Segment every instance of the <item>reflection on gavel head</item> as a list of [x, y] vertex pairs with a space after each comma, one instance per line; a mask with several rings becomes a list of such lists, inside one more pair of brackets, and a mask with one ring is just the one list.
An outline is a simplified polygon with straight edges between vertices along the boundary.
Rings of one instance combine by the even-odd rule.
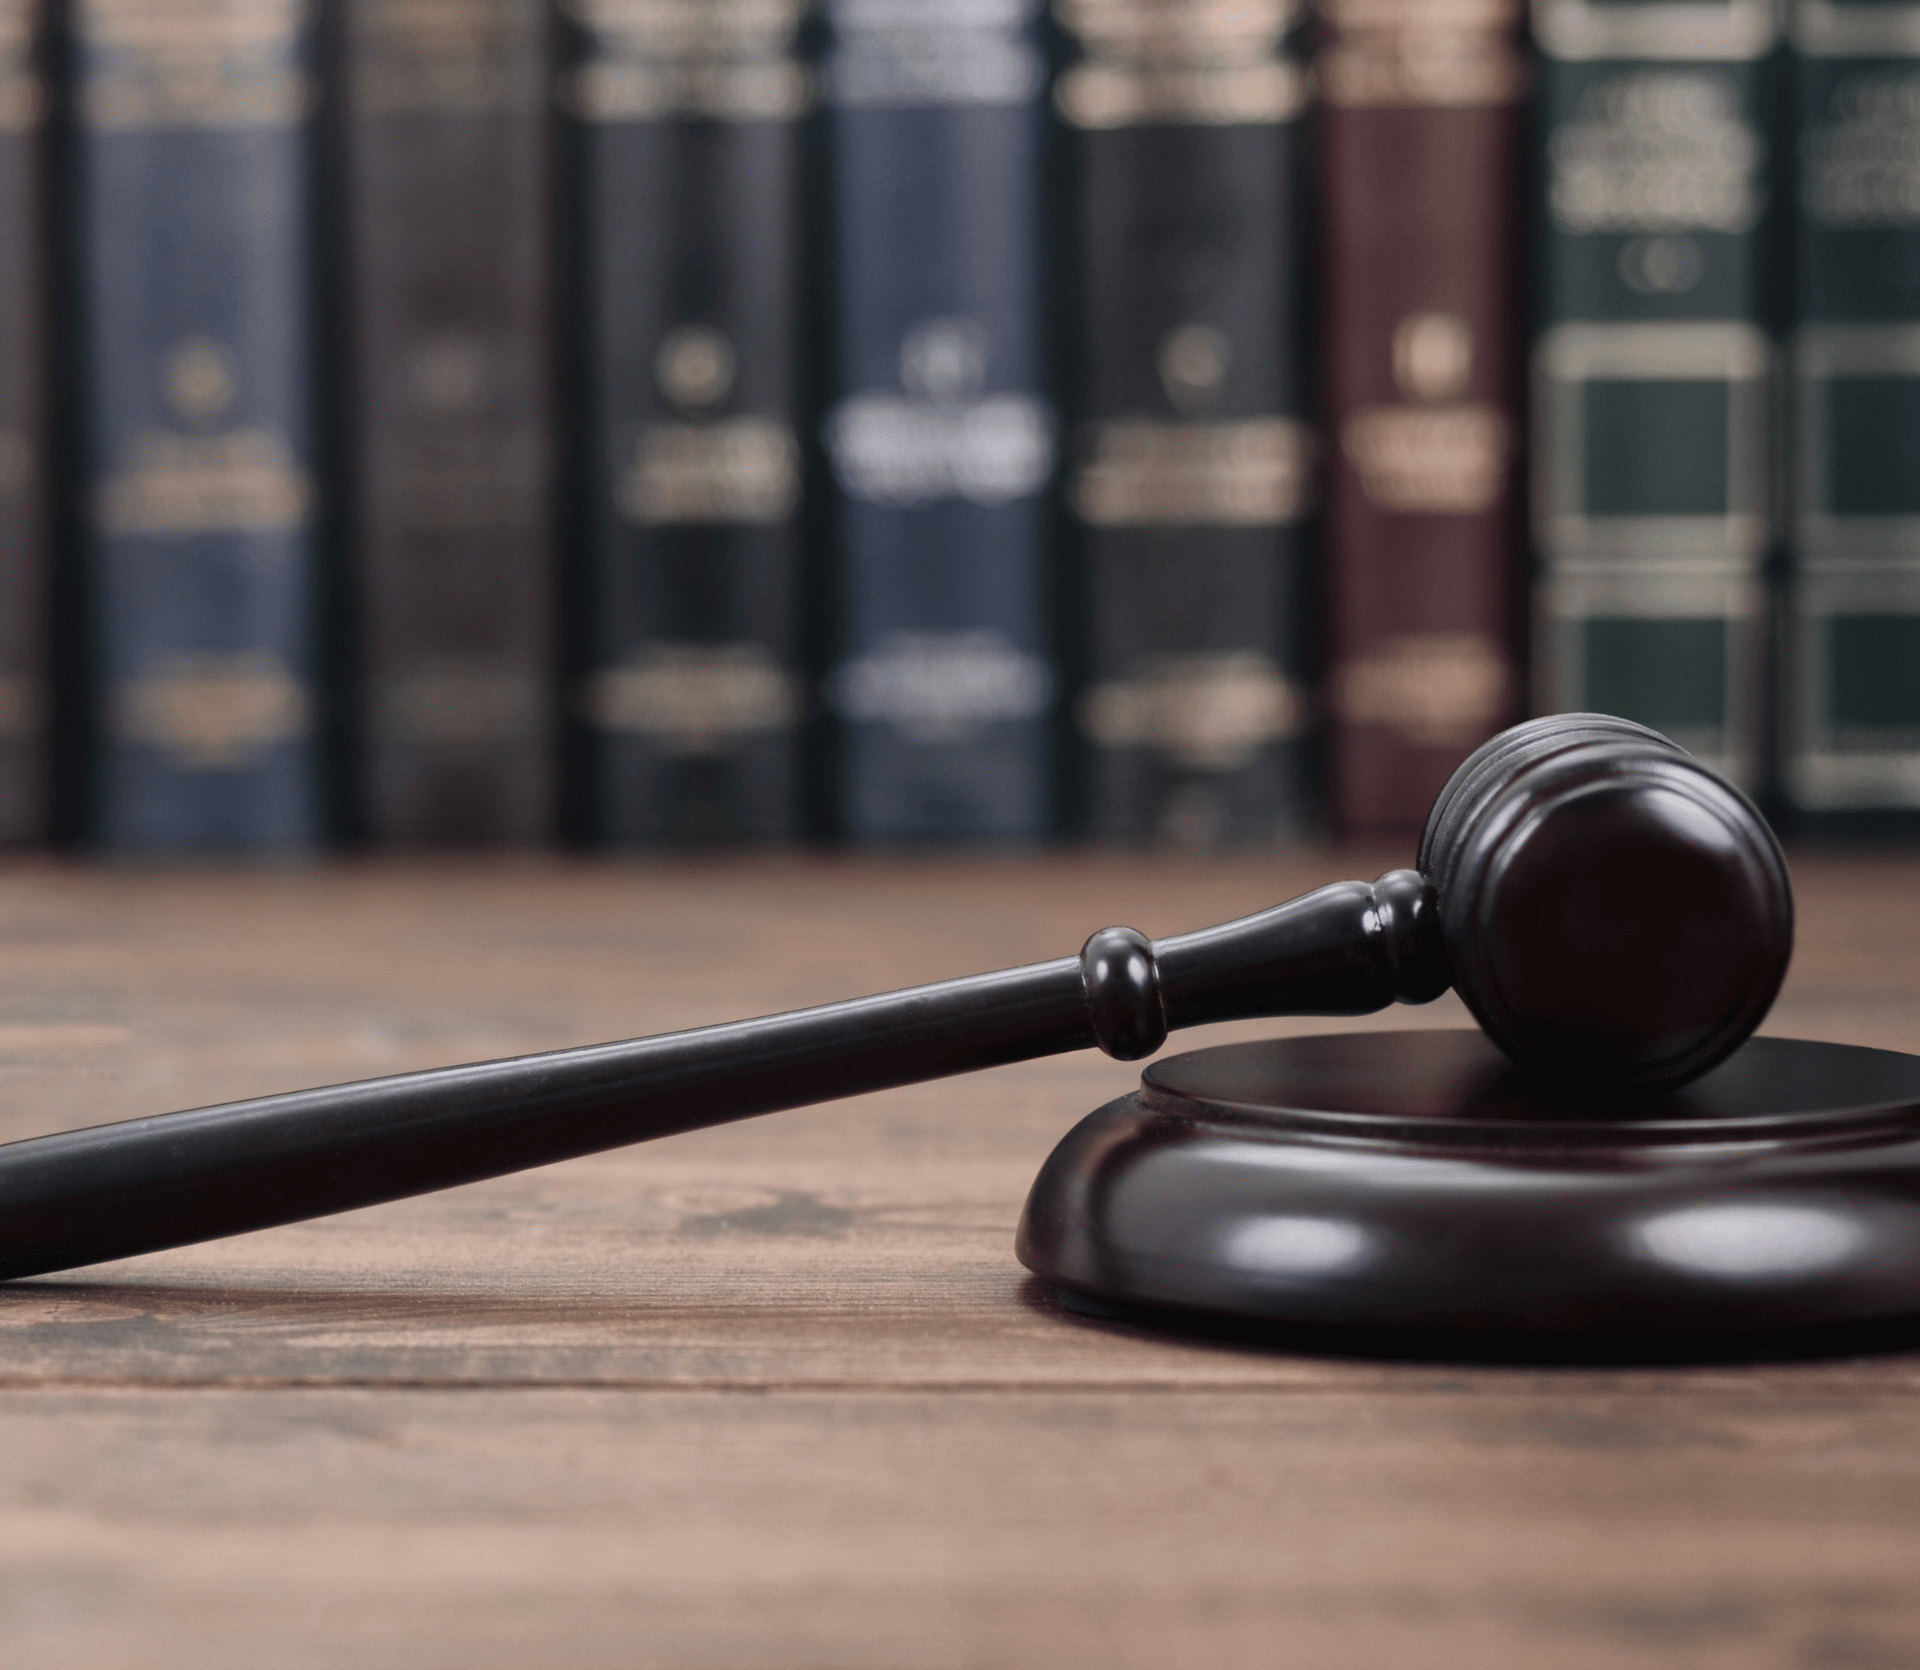
[[1571, 713], [1505, 731], [1465, 761], [1442, 791], [1426, 823], [1417, 864], [1433, 888], [1438, 930], [1455, 988], [1488, 1035], [1523, 1068], [1564, 1081], [1665, 1088], [1685, 1083], [1719, 1062], [1754, 1031], [1779, 990], [1791, 954], [1793, 913], [1790, 879], [1778, 842], [1752, 803], [1658, 732], [1609, 716]]

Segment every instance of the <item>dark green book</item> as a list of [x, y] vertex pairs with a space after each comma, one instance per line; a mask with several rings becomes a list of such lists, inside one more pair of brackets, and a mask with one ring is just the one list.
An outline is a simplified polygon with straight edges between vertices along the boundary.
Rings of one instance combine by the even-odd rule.
[[1920, 7], [1800, 0], [1791, 13], [1799, 168], [1796, 227], [1797, 317], [1792, 343], [1793, 507], [1783, 726], [1784, 784], [1795, 807], [1818, 815], [1920, 808]]
[[1765, 568], [1772, 535], [1771, 372], [1766, 234], [1774, 204], [1775, 21], [1766, 0], [1735, 0], [1720, 6], [1535, 0], [1542, 240], [1534, 389], [1535, 701], [1540, 711], [1603, 710], [1651, 724], [1742, 782], [1756, 783], [1762, 767], [1767, 603]]

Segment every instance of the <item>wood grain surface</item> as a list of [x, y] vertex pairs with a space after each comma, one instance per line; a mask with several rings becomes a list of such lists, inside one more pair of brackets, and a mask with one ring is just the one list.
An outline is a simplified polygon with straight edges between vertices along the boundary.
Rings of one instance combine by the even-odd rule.
[[[878, 1670], [987, 1666], [1825, 1666], [1920, 1665], [1920, 1333], [1853, 1354], [1746, 1366], [1581, 1369], [1406, 1363], [1175, 1337], [1069, 1316], [1014, 1263], [1010, 1237], [1027, 1184], [1054, 1139], [1134, 1076], [1100, 1057], [1072, 1057], [800, 1111], [324, 1221], [0, 1288], [0, 1665], [12, 1670], [609, 1666]], [[344, 867], [279, 873], [0, 870], [0, 1139], [357, 1076], [682, 1027], [1064, 953], [1111, 921], [1162, 934], [1240, 914], [1339, 875], [1375, 875], [1402, 854], [1309, 854], [1225, 863], [1073, 858], [1010, 862], [775, 861]], [[1799, 854], [1800, 954], [1768, 1031], [1920, 1050], [1920, 861]], [[1464, 1025], [1453, 999], [1376, 1018], [1220, 1027], [1191, 1043], [1347, 1026]]]

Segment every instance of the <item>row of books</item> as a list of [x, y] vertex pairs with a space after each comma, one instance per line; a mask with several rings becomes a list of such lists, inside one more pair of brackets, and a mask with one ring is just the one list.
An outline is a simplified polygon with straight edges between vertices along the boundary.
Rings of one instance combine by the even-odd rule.
[[303, 848], [342, 831], [380, 841], [703, 840], [1023, 841], [1066, 829], [1104, 840], [1267, 841], [1324, 821], [1357, 833], [1415, 825], [1456, 760], [1522, 712], [1596, 707], [1653, 723], [1790, 812], [1840, 818], [1920, 808], [1920, 7], [1859, 0], [1534, 0], [1531, 50], [1514, 0], [1180, 0], [861, 0], [524, 0], [0, 0], [0, 832], [29, 839], [51, 825], [122, 850]]

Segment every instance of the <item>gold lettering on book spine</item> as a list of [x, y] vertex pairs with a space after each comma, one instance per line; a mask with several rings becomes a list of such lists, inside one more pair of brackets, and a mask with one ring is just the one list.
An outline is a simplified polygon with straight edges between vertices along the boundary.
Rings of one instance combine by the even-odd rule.
[[1517, 0], [1320, 0], [1320, 11], [1332, 35], [1318, 57], [1314, 72], [1321, 95], [1330, 105], [1353, 108], [1383, 106], [1453, 108], [1499, 105], [1514, 102], [1525, 91], [1526, 67], [1516, 38]]
[[588, 684], [583, 704], [590, 720], [602, 730], [647, 738], [669, 755], [680, 757], [720, 756], [750, 741], [789, 730], [800, 719], [802, 704], [798, 687], [762, 644], [751, 642], [695, 643], [660, 642], [647, 646], [632, 662], [600, 670]]
[[787, 426], [767, 417], [742, 416], [698, 422], [649, 424], [641, 433], [629, 462], [615, 484], [615, 501], [627, 519], [643, 525], [698, 524], [731, 525], [772, 525], [785, 521], [796, 510], [801, 492], [799, 444]]
[[546, 721], [545, 702], [538, 681], [480, 658], [437, 658], [430, 663], [376, 683], [372, 698], [374, 721], [380, 736], [449, 755], [468, 755], [537, 735]]
[[1055, 11], [1062, 25], [1082, 42], [1089, 56], [1060, 75], [1054, 102], [1067, 123], [1087, 130], [1162, 123], [1194, 125], [1267, 124], [1288, 121], [1305, 109], [1310, 84], [1301, 68], [1278, 49], [1295, 16], [1291, 0], [1199, 0], [1183, 5], [1137, 0], [1056, 0]]
[[395, 497], [395, 518], [411, 532], [426, 535], [471, 535], [531, 529], [539, 525], [547, 476], [542, 433], [524, 424], [473, 419], [418, 425], [397, 438], [386, 481]]
[[202, 436], [157, 430], [134, 438], [126, 465], [102, 483], [95, 506], [99, 530], [110, 535], [180, 535], [214, 532], [273, 532], [293, 530], [306, 523], [313, 501], [313, 482], [297, 464], [284, 437], [262, 428], [239, 428]]
[[592, 38], [593, 55], [561, 78], [559, 103], [579, 120], [606, 122], [701, 117], [723, 120], [792, 120], [804, 114], [814, 101], [812, 75], [794, 58], [797, 34], [805, 8], [802, 0], [563, 0], [562, 9]]
[[535, 0], [357, 0], [350, 25], [355, 42], [349, 79], [352, 104], [358, 114], [375, 116], [427, 112], [466, 114], [538, 107], [544, 96], [544, 13]]
[[643, 58], [682, 60], [777, 56], [791, 51], [805, 8], [805, 0], [562, 0], [561, 10], [576, 23], [601, 38], [605, 49]]
[[118, 741], [156, 747], [185, 768], [195, 770], [236, 770], [255, 762], [269, 747], [304, 737], [310, 726], [310, 703], [306, 689], [282, 660], [264, 653], [194, 655], [179, 658], [152, 674], [121, 685], [113, 693], [110, 710], [113, 734]]
[[0, 738], [15, 740], [34, 737], [39, 733], [45, 716], [46, 706], [40, 686], [34, 679], [19, 675], [0, 675]]
[[1124, 678], [1093, 685], [1077, 708], [1080, 728], [1095, 744], [1108, 749], [1141, 748], [1157, 753], [1183, 769], [1210, 772], [1237, 771], [1253, 763], [1262, 748], [1297, 735], [1304, 727], [1309, 706], [1303, 692], [1284, 676], [1270, 657], [1254, 649], [1148, 657]]
[[83, 122], [94, 131], [285, 126], [303, 119], [310, 108], [313, 88], [297, 57], [309, 15], [305, 0], [74, 0], [83, 60], [80, 105]]
[[1471, 632], [1406, 634], [1389, 639], [1364, 656], [1337, 670], [1333, 682], [1334, 706], [1351, 723], [1381, 725], [1399, 731], [1418, 745], [1457, 746], [1481, 739], [1507, 708], [1513, 673], [1497, 644], [1485, 635]]
[[1090, 426], [1083, 440], [1083, 455], [1068, 492], [1072, 506], [1083, 522], [1095, 527], [1190, 526], [1239, 527], [1281, 526], [1298, 520], [1306, 508], [1313, 454], [1312, 435], [1296, 420], [1273, 416], [1234, 420], [1170, 422], [1140, 419], [1109, 421]]
[[0, 0], [0, 133], [32, 131], [45, 114], [47, 102], [45, 89], [34, 62], [34, 49], [41, 19], [41, 0]]
[[20, 428], [0, 426], [0, 498], [14, 497], [26, 491], [33, 483], [38, 473], [36, 451], [32, 435]]

